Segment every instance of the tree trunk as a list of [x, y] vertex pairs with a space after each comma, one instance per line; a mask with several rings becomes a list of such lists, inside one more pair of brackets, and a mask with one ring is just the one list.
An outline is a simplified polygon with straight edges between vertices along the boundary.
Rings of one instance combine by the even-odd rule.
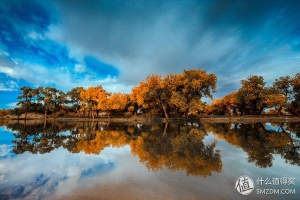
[[233, 109], [233, 114], [236, 115], [237, 115], [237, 113], [236, 109]]
[[167, 113], [165, 104], [163, 103], [162, 102], [162, 107], [164, 112], [165, 118], [168, 119], [169, 117]]
[[93, 121], [94, 119], [94, 112], [92, 107], [91, 112]]
[[25, 117], [25, 122], [27, 118], [27, 116], [29, 106], [26, 100], [26, 104]]
[[167, 132], [168, 122], [166, 122], [165, 125], [163, 133], [161, 138], [160, 141], [163, 141], [165, 137], [166, 139], [167, 135]]
[[45, 113], [44, 118], [46, 121], [47, 117], [47, 112], [48, 108], [45, 108]]
[[185, 113], [185, 118], [189, 118], [188, 117], [189, 110], [187, 109]]
[[283, 114], [281, 113], [282, 107], [279, 107], [278, 110], [278, 115], [279, 115]]

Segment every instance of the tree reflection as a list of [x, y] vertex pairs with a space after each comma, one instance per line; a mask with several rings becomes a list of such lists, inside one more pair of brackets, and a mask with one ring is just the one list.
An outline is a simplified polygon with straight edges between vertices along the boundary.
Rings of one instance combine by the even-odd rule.
[[[144, 164], [148, 169], [155, 171], [166, 168], [172, 171], [179, 170], [185, 170], [187, 175], [196, 175], [204, 177], [209, 176], [214, 172], [220, 172], [222, 169], [222, 162], [220, 152], [216, 147], [217, 139], [224, 140], [230, 144], [242, 149], [248, 154], [248, 161], [262, 168], [271, 167], [275, 154], [280, 155], [287, 162], [293, 165], [300, 165], [300, 152], [299, 137], [300, 127], [299, 123], [293, 124], [264, 124], [260, 123], [250, 124], [202, 124], [198, 123], [176, 124], [129, 124], [113, 123], [109, 124], [98, 122], [39, 122], [27, 121], [27, 123], [20, 122], [10, 123], [5, 126], [14, 133], [13, 150], [14, 154], [21, 154], [25, 152], [44, 154], [58, 148], [63, 148], [72, 153], [100, 154], [102, 150], [109, 146], [114, 147], [122, 147], [126, 145], [130, 146], [132, 154], [139, 157], [140, 162]], [[216, 139], [210, 142], [204, 140], [208, 132], [212, 132]]]
[[[226, 124], [207, 124], [206, 129], [212, 131], [214, 135], [220, 139], [224, 139], [229, 143], [235, 146], [242, 148], [248, 155], [248, 162], [251, 162], [262, 168], [271, 167], [274, 158], [274, 154], [278, 154], [282, 156], [288, 163], [295, 165], [300, 165], [300, 152], [299, 140], [291, 136], [291, 133], [287, 132], [288, 128], [283, 128], [284, 124], [270, 124], [273, 125], [269, 127], [265, 124], [260, 123], [250, 124]], [[288, 127], [292, 126], [288, 123]]]
[[124, 131], [112, 131], [102, 130], [104, 131], [99, 130], [95, 130], [91, 133], [86, 133], [81, 129], [79, 129], [80, 135], [78, 138], [77, 146], [76, 147], [78, 151], [83, 151], [87, 154], [100, 154], [100, 153], [104, 148], [109, 146], [116, 147], [120, 147], [124, 146], [128, 143], [126, 135]]
[[58, 122], [51, 123], [31, 122], [26, 124], [22, 122], [16, 123], [11, 123], [7, 125], [7, 128], [14, 132], [15, 140], [11, 141], [15, 144], [13, 151], [16, 154], [21, 154], [27, 151], [35, 154], [39, 153], [41, 154], [48, 153], [57, 148], [63, 147], [64, 148], [68, 147], [70, 148], [74, 142], [74, 136], [61, 134], [62, 132], [69, 131], [73, 131], [74, 124], [66, 123], [56, 123]]
[[220, 172], [222, 168], [221, 156], [219, 151], [215, 149], [216, 141], [211, 142], [211, 144], [204, 144], [203, 139], [206, 134], [200, 130], [195, 128], [191, 128], [182, 132], [178, 124], [177, 131], [170, 131], [166, 137], [166, 129], [163, 135], [161, 131], [144, 132], [135, 140], [130, 141], [131, 150], [133, 154], [139, 156], [141, 162], [145, 164], [150, 169], [154, 171], [162, 169], [165, 165], [170, 171], [181, 170], [185, 170], [188, 175], [199, 175], [205, 177], [210, 175], [214, 172]]

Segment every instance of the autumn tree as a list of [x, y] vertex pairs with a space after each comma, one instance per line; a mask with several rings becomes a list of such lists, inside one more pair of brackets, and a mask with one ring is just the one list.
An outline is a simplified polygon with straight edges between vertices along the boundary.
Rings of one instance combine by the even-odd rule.
[[93, 120], [94, 118], [94, 111], [98, 111], [98, 109], [107, 109], [107, 102], [106, 104], [107, 97], [107, 93], [100, 84], [99, 86], [91, 87], [87, 88], [86, 90], [82, 90], [80, 93], [80, 98], [82, 102], [82, 104], [85, 104], [88, 108], [92, 115]]
[[237, 115], [236, 106], [236, 92], [233, 92], [229, 94], [224, 96], [223, 98], [218, 98], [213, 100], [209, 106], [207, 106], [206, 111], [208, 114], [221, 115]]
[[202, 103], [201, 98], [204, 97], [212, 98], [212, 93], [216, 92], [216, 87], [217, 79], [216, 75], [212, 74], [208, 74], [205, 70], [197, 69], [190, 70], [186, 70], [181, 74], [175, 75], [171, 74], [166, 77], [166, 83], [171, 91], [170, 104], [176, 107], [177, 111], [178, 112], [182, 113], [187, 117], [189, 113], [192, 114], [198, 114], [204, 108], [204, 104]]
[[237, 93], [235, 92], [233, 92], [229, 94], [224, 96], [225, 97], [213, 99], [209, 105], [205, 106], [205, 111], [203, 111], [207, 114], [222, 115], [237, 115], [237, 103], [236, 101], [237, 97]]
[[286, 107], [287, 99], [287, 97], [283, 94], [278, 91], [279, 90], [274, 89], [274, 87], [270, 87], [272, 88], [267, 88], [266, 96], [265, 97], [263, 101], [263, 104], [270, 109], [275, 109], [277, 111], [278, 115], [281, 115], [282, 113], [282, 108], [285, 107]]
[[237, 100], [238, 108], [241, 113], [241, 115], [246, 114], [250, 114], [257, 115], [261, 114], [265, 107], [264, 102], [264, 101], [266, 94], [265, 82], [262, 76], [249, 76], [246, 80], [242, 80], [241, 83], [242, 85], [240, 89], [238, 90], [237, 95]]
[[233, 92], [229, 94], [224, 96], [222, 99], [224, 112], [225, 114], [230, 115], [230, 114], [237, 115], [237, 103], [236, 101], [237, 97], [237, 93], [235, 92]]
[[131, 95], [131, 100], [136, 101], [140, 107], [146, 110], [157, 109], [162, 109], [164, 114], [164, 117], [167, 118], [169, 117], [167, 110], [168, 101], [169, 99], [168, 90], [164, 81], [161, 75], [151, 75], [146, 78], [146, 80], [142, 81], [139, 86], [135, 86], [132, 90]]
[[221, 98], [216, 98], [211, 101], [211, 103], [206, 110], [207, 114], [220, 115], [225, 115], [225, 111], [226, 107], [225, 109], [223, 102]]
[[267, 99], [269, 101], [274, 102], [275, 109], [277, 110], [279, 115], [283, 114], [282, 113], [282, 109], [287, 107], [288, 99], [289, 101], [292, 90], [291, 92], [291, 80], [290, 76], [287, 76], [283, 77], [278, 78], [280, 79], [275, 79], [275, 81], [273, 84], [271, 90], [272, 88], [273, 92], [271, 92], [271, 96], [268, 96]]
[[212, 98], [212, 93], [216, 91], [216, 85], [217, 77], [213, 74], [209, 74], [205, 71], [200, 69], [194, 69], [192, 70], [186, 70], [181, 74], [169, 74], [164, 78], [160, 75], [155, 75], [149, 76], [146, 80], [141, 82], [139, 86], [134, 87], [131, 94], [131, 99], [136, 101], [142, 108], [147, 109], [157, 109], [163, 112], [165, 118], [168, 118], [172, 109], [178, 114], [182, 116], [184, 115], [187, 116], [190, 114], [198, 115], [200, 111], [204, 109], [204, 105], [200, 98], [207, 97]]
[[105, 101], [101, 102], [99, 102], [98, 107], [98, 108], [102, 109], [102, 110], [107, 112], [108, 118], [110, 118], [110, 114], [113, 113], [124, 111], [125, 108], [127, 104], [128, 100], [128, 95], [120, 93], [114, 93], [110, 95], [109, 95], [107, 99]]
[[129, 94], [128, 96], [126, 108], [127, 113], [125, 113], [125, 115], [130, 116], [135, 115], [137, 112], [139, 108], [138, 104], [137, 103], [137, 102], [131, 100], [131, 98]]

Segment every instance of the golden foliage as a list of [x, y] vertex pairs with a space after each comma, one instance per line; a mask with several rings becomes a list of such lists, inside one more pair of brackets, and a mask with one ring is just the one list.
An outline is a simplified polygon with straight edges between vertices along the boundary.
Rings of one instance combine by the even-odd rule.
[[203, 140], [205, 134], [197, 129], [192, 129], [187, 133], [182, 133], [174, 137], [170, 136], [170, 135], [164, 140], [157, 138], [154, 134], [144, 133], [135, 140], [130, 142], [131, 150], [133, 155], [139, 156], [141, 162], [147, 166], [150, 169], [154, 171], [159, 170], [165, 167], [172, 171], [179, 170], [185, 170], [188, 175], [199, 175], [205, 177], [210, 175], [214, 172], [221, 172], [222, 166], [221, 157], [218, 150], [214, 150], [216, 144], [216, 140], [209, 145], [204, 145]]
[[88, 133], [85, 131], [81, 129], [78, 130], [82, 133], [81, 134], [78, 139], [79, 140], [76, 147], [78, 151], [83, 151], [87, 154], [100, 154], [101, 151], [106, 147], [112, 146], [113, 147], [121, 147], [127, 144], [126, 132], [122, 131], [102, 131], [98, 130]]

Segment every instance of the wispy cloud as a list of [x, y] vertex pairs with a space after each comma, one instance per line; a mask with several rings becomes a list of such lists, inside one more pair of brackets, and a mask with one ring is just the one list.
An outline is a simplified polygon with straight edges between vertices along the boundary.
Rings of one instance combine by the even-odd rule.
[[56, 85], [59, 89], [68, 90], [79, 85], [88, 86], [102, 84], [110, 91], [130, 92], [130, 88], [151, 74], [181, 73], [183, 69], [201, 68], [218, 75], [218, 97], [238, 89], [240, 80], [254, 74], [263, 75], [269, 84], [276, 78], [283, 75], [293, 75], [298, 72], [300, 37], [298, 33], [300, 25], [298, 10], [300, 3], [296, 1], [285, 3], [278, 1], [249, 2], [233, 1], [167, 1], [140, 1], [136, 2], [126, 1], [90, 1], [82, 3], [81, 1], [31, 1], [27, 3], [20, 1], [0, 1], [0, 73], [5, 74], [8, 79], [3, 79], [1, 88], [11, 88], [3, 82], [12, 80], [22, 87], [19, 81], [24, 80], [31, 85]]
[[[0, 82], [0, 91], [14, 91], [18, 89], [18, 87], [17, 83], [11, 80], [12, 81], [6, 81]], [[0, 69], [1, 71], [1, 67]]]
[[19, 102], [11, 102], [13, 103], [9, 103], [5, 105], [10, 108], [14, 108], [17, 107], [17, 103]]

